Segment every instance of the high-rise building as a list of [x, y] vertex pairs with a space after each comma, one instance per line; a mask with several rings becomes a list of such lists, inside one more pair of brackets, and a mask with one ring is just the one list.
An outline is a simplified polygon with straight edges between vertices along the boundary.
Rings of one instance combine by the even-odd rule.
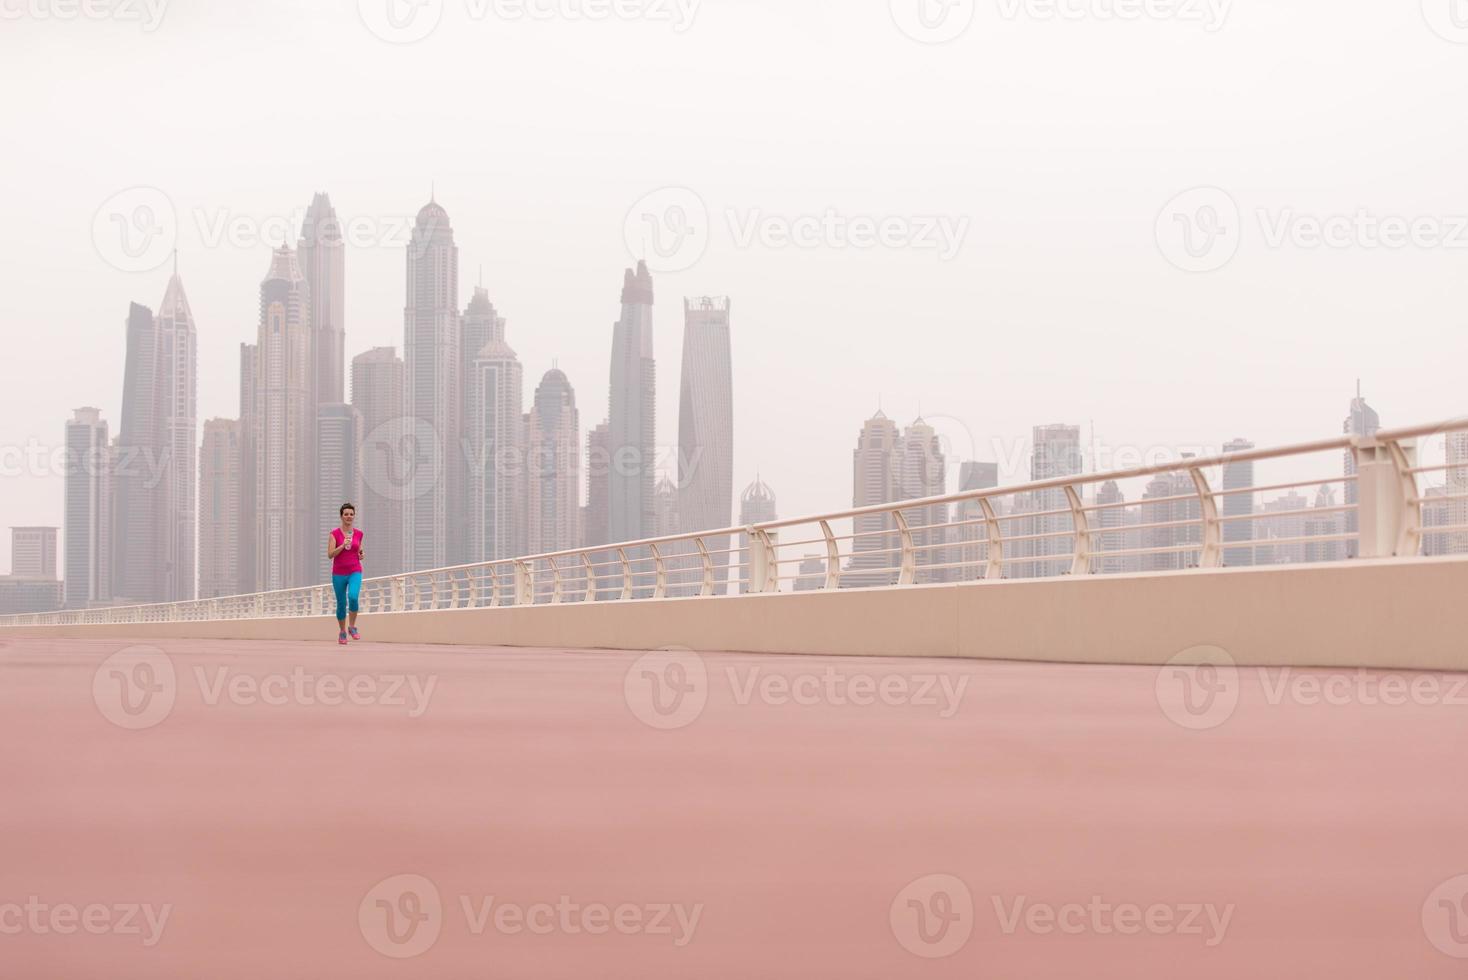
[[[920, 417], [905, 430], [897, 448], [899, 476], [899, 498], [905, 500], [941, 496], [946, 492], [946, 461], [937, 432]], [[947, 545], [948, 508], [946, 504], [932, 504], [904, 510], [903, 515], [910, 529], [915, 567], [914, 581], [918, 583], [944, 582], [951, 579], [950, 569], [932, 566], [952, 564], [956, 559]]]
[[1446, 478], [1445, 489], [1446, 503], [1445, 526], [1455, 529], [1444, 533], [1444, 554], [1468, 554], [1468, 432], [1451, 432], [1446, 434]]
[[[610, 427], [606, 421], [589, 431], [587, 439], [587, 502], [583, 519], [583, 532], [584, 544], [589, 547], [611, 543], [609, 535], [611, 458], [610, 453]], [[608, 564], [615, 556], [614, 552], [605, 551], [592, 554], [594, 585], [593, 599], [601, 600], [615, 598], [621, 592], [620, 577]]]
[[470, 394], [466, 430], [468, 438], [466, 454], [471, 461], [468, 483], [469, 512], [467, 525], [470, 553], [459, 557], [461, 562], [496, 561], [524, 555], [527, 538], [524, 490], [525, 442], [523, 399], [523, 370], [515, 353], [502, 338], [491, 337], [476, 354], [466, 386]]
[[199, 597], [205, 599], [240, 594], [241, 532], [244, 510], [242, 502], [245, 466], [243, 425], [239, 420], [217, 418], [205, 421], [200, 459], [198, 518], [199, 550]]
[[[777, 503], [774, 492], [758, 476], [755, 481], [748, 485], [741, 494], [739, 524], [745, 527], [778, 520]], [[753, 569], [753, 557], [750, 547], [750, 536], [742, 531], [739, 536], [740, 565], [739, 569], [740, 593], [744, 594], [750, 591], [751, 573]]]
[[344, 320], [345, 294], [344, 286], [345, 248], [339, 220], [327, 194], [317, 191], [306, 212], [298, 245], [299, 262], [309, 291], [313, 365], [312, 396], [314, 405], [345, 403], [344, 382], [345, 333]]
[[[731, 303], [725, 296], [684, 299], [685, 320], [680, 390], [678, 478], [678, 512], [681, 532], [690, 533], [731, 526], [733, 511], [733, 422], [730, 324]], [[714, 594], [724, 594], [728, 587], [729, 538], [725, 536], [704, 540], [714, 566]]]
[[[1253, 516], [1256, 494], [1244, 491], [1255, 486], [1254, 460], [1243, 460], [1226, 463], [1223, 467], [1222, 477], [1223, 489], [1222, 517], [1226, 518], [1222, 525], [1222, 539], [1226, 546], [1223, 555], [1224, 565], [1231, 567], [1249, 566], [1254, 564], [1254, 549], [1246, 542], [1252, 542], [1254, 535]], [[1224, 444], [1224, 453], [1243, 453], [1255, 448], [1253, 443], [1245, 439], [1236, 439]]]
[[64, 608], [64, 582], [55, 578], [31, 577], [14, 574], [0, 577], [0, 616], [19, 615], [34, 613], [53, 612]]
[[450, 475], [464, 483], [453, 488], [452, 496], [467, 503], [465, 528], [480, 522], [479, 531], [453, 535], [446, 558], [448, 563], [454, 565], [480, 561], [486, 553], [483, 538], [482, 517], [477, 514], [476, 494], [484, 490], [485, 468], [494, 462], [486, 456], [488, 449], [477, 441], [476, 430], [482, 435], [483, 419], [476, 420], [477, 402], [483, 394], [479, 387], [482, 380], [478, 373], [478, 361], [488, 346], [505, 344], [505, 319], [499, 315], [483, 285], [475, 286], [471, 299], [460, 320], [459, 398], [458, 417], [463, 421], [455, 454], [461, 455], [467, 465], [453, 468]]
[[12, 563], [11, 574], [18, 577], [54, 579], [58, 578], [57, 550], [59, 529], [55, 527], [12, 527]]
[[257, 505], [257, 453], [255, 430], [258, 413], [257, 402], [261, 394], [258, 378], [259, 370], [259, 345], [240, 343], [240, 422], [238, 435], [240, 458], [238, 493], [239, 509], [237, 536], [237, 567], [234, 594], [250, 594], [257, 591], [259, 521]]
[[[654, 521], [648, 532], [648, 537], [665, 537], [677, 535], [680, 527], [678, 486], [665, 474], [654, 487]], [[670, 549], [662, 548], [664, 554], [670, 553]]]
[[647, 538], [654, 521], [653, 502], [656, 456], [655, 431], [655, 396], [656, 378], [653, 339], [653, 282], [645, 262], [639, 262], [636, 271], [626, 269], [621, 298], [621, 316], [614, 325], [610, 375], [608, 441], [612, 464], [608, 475], [609, 535], [614, 543]]
[[165, 601], [161, 571], [164, 562], [161, 493], [164, 455], [158, 326], [150, 309], [133, 302], [128, 313], [125, 369], [121, 416], [113, 460], [112, 570], [111, 577], [113, 595], [122, 605]]
[[528, 540], [526, 549], [528, 554], [547, 554], [580, 547], [582, 538], [580, 496], [580, 430], [574, 392], [565, 374], [556, 367], [545, 373], [536, 390], [527, 425], [527, 446], [526, 491]]
[[1109, 480], [1102, 484], [1095, 496], [1095, 503], [1098, 509], [1091, 513], [1091, 526], [1101, 532], [1093, 536], [1094, 551], [1097, 556], [1092, 562], [1092, 568], [1099, 574], [1120, 574], [1136, 570], [1135, 556], [1117, 553], [1129, 550], [1126, 531], [1128, 512], [1124, 494], [1115, 480]]
[[[1197, 566], [1201, 548], [1201, 505], [1195, 484], [1187, 473], [1174, 471], [1155, 475], [1147, 484], [1140, 510], [1142, 530], [1142, 546], [1151, 550], [1142, 556], [1141, 569], [1145, 571], [1178, 570]], [[1183, 453], [1183, 460], [1191, 459], [1193, 454]]]
[[404, 570], [404, 512], [414, 481], [412, 472], [405, 473], [404, 454], [414, 450], [407, 444], [403, 415], [404, 399], [404, 363], [393, 347], [377, 347], [355, 357], [352, 362], [352, 405], [360, 417], [364, 435], [361, 460], [362, 488], [357, 510], [358, 526], [372, 535], [371, 562], [374, 575], [396, 574]]
[[798, 574], [793, 590], [799, 592], [823, 590], [825, 586], [826, 574], [826, 558], [818, 554], [806, 554], [799, 565]]
[[[898, 453], [899, 434], [897, 426], [881, 410], [863, 424], [853, 456], [853, 508], [860, 508], [899, 500], [901, 471]], [[893, 584], [896, 580], [900, 543], [895, 522], [890, 514], [881, 513], [853, 517], [851, 552], [841, 580], [842, 587], [861, 587]]]
[[1304, 543], [1300, 540], [1305, 534], [1305, 512], [1309, 503], [1306, 497], [1295, 490], [1290, 491], [1264, 503], [1256, 520], [1259, 531], [1256, 535], [1256, 541], [1269, 543], [1255, 545], [1255, 565], [1299, 563], [1305, 560]]
[[[1343, 424], [1344, 434], [1363, 438], [1373, 436], [1380, 428], [1379, 414], [1370, 407], [1362, 396], [1360, 383], [1358, 379], [1355, 399], [1351, 401], [1348, 414]], [[1345, 504], [1354, 507], [1359, 505], [1359, 486], [1354, 478], [1357, 474], [1357, 465], [1355, 455], [1348, 447], [1344, 454], [1344, 473], [1347, 479], [1344, 485]], [[1355, 558], [1359, 553], [1359, 541], [1354, 538], [1359, 532], [1359, 514], [1353, 509], [1346, 512], [1344, 522], [1345, 532], [1354, 537], [1345, 541], [1344, 557]]]
[[[955, 526], [951, 530], [950, 539], [961, 546], [949, 551], [956, 556], [950, 559], [964, 563], [951, 578], [957, 581], [972, 581], [986, 576], [989, 553], [989, 529], [982, 505], [975, 499], [957, 502], [953, 508], [952, 520]], [[998, 464], [993, 462], [965, 461], [960, 464], [959, 491], [966, 492], [998, 487]]]
[[[362, 494], [361, 464], [364, 433], [360, 414], [349, 404], [322, 404], [317, 407], [317, 427], [316, 436], [317, 458], [316, 482], [319, 500], [316, 524], [317, 537], [322, 546], [318, 550], [321, 580], [330, 574], [332, 562], [325, 557], [325, 537], [340, 524], [340, 507], [351, 502], [355, 508]], [[365, 524], [360, 527], [365, 534], [368, 529]]]
[[432, 200], [419, 211], [407, 251], [405, 322], [405, 414], [419, 453], [414, 469], [434, 475], [416, 484], [404, 503], [404, 561], [407, 570], [415, 571], [443, 567], [449, 563], [451, 533], [461, 535], [468, 521], [461, 489], [467, 486], [468, 461], [461, 449], [460, 386], [460, 324], [458, 308], [458, 251], [446, 210]]
[[1449, 554], [1450, 540], [1450, 532], [1433, 530], [1449, 524], [1449, 502], [1445, 499], [1449, 493], [1446, 485], [1435, 485], [1427, 488], [1423, 493], [1422, 516], [1423, 537], [1422, 546], [1422, 554], [1426, 556], [1437, 556]]
[[113, 565], [110, 552], [113, 540], [110, 524], [112, 513], [109, 504], [113, 497], [111, 474], [113, 455], [109, 441], [108, 426], [98, 409], [89, 407], [75, 410], [73, 419], [67, 422], [65, 437], [66, 450], [64, 535], [65, 541], [64, 575], [66, 608], [83, 608], [103, 604], [112, 598], [111, 577]]
[[1347, 555], [1339, 536], [1344, 533], [1345, 522], [1342, 513], [1338, 508], [1336, 492], [1332, 484], [1323, 484], [1318, 489], [1313, 507], [1304, 517], [1304, 537], [1318, 540], [1307, 540], [1304, 544], [1304, 561], [1309, 562], [1322, 562], [1339, 560]]
[[[1074, 530], [1068, 499], [1062, 487], [1030, 492], [1021, 504], [1032, 516], [1006, 526], [1022, 528], [1016, 536], [1023, 538], [1015, 543], [1016, 557], [1036, 560], [1022, 562], [1017, 569], [1022, 577], [1049, 577], [1067, 574], [1070, 569], [1073, 538], [1064, 534]], [[1034, 427], [1031, 466], [1031, 480], [1037, 482], [1080, 474], [1082, 470], [1079, 426], [1057, 424]], [[1064, 558], [1051, 558], [1047, 556], [1068, 556]], [[1006, 536], [1016, 532], [1007, 530]]]
[[160, 401], [160, 443], [163, 449], [161, 481], [158, 494], [161, 565], [161, 595], [165, 601], [188, 601], [196, 596], [197, 464], [198, 427], [197, 406], [197, 337], [195, 323], [180, 277], [174, 269], [155, 320], [158, 349], [158, 393]]
[[294, 251], [283, 246], [273, 251], [271, 266], [261, 285], [254, 426], [256, 509], [256, 588], [267, 592], [319, 583], [319, 558], [317, 519], [314, 494], [316, 409], [311, 400], [313, 376], [309, 292]]

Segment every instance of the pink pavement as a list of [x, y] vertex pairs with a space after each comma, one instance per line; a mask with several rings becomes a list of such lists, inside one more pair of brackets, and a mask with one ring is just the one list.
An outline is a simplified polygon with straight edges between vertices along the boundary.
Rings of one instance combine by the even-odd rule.
[[[1468, 973], [1468, 907], [1453, 880], [1468, 873], [1468, 707], [1460, 675], [1430, 675], [1438, 695], [1376, 704], [1373, 674], [1333, 681], [1344, 702], [1312, 703], [1313, 684], [1338, 675], [1240, 671], [1237, 709], [1213, 726], [1191, 731], [1157, 668], [672, 654], [652, 663], [628, 653], [359, 645], [341, 651], [329, 622], [320, 644], [159, 641], [109, 662], [128, 643], [0, 638], [0, 970], [5, 978], [718, 978], [1301, 978], [1448, 978]], [[133, 680], [170, 704], [134, 698], [121, 713], [115, 700]]]

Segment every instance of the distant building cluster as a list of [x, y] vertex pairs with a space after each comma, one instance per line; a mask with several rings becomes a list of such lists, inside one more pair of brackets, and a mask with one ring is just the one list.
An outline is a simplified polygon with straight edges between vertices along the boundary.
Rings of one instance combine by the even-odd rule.
[[[612, 327], [608, 412], [583, 442], [574, 389], [564, 372], [552, 365], [535, 387], [527, 409], [523, 369], [487, 289], [479, 284], [461, 310], [458, 249], [446, 209], [433, 200], [418, 213], [407, 253], [403, 348], [374, 348], [353, 357], [346, 375], [345, 250], [340, 221], [327, 195], [317, 193], [308, 208], [297, 246], [275, 248], [260, 287], [254, 340], [240, 344], [239, 418], [206, 420], [197, 420], [197, 333], [176, 265], [158, 314], [135, 303], [128, 314], [122, 419], [114, 435], [96, 408], [78, 409], [68, 424], [63, 605], [72, 608], [215, 597], [320, 584], [329, 572], [324, 543], [343, 503], [354, 503], [367, 538], [368, 575], [388, 575], [731, 526], [733, 418], [729, 300], [713, 296], [686, 299], [677, 460], [669, 466], [677, 480], [659, 486], [652, 277], [644, 262], [624, 274], [620, 314]], [[731, 547], [711, 538], [717, 588], [726, 588]], [[702, 563], [689, 556], [674, 561], [700, 587]]]

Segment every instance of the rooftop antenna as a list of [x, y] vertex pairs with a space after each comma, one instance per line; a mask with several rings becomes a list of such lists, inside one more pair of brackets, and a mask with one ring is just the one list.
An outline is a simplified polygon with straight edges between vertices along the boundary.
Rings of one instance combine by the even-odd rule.
[[436, 181], [431, 180], [430, 199], [430, 203], [436, 203]]

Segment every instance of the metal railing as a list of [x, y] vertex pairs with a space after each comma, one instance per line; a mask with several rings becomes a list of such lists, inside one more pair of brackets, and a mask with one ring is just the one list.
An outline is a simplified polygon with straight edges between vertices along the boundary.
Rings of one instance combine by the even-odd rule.
[[[812, 516], [364, 579], [360, 608], [369, 613], [658, 599], [743, 593], [907, 586], [950, 582], [1218, 568], [1233, 554], [1250, 564], [1406, 557], [1422, 554], [1425, 533], [1452, 543], [1451, 551], [1468, 553], [1468, 492], [1468, 457], [1438, 467], [1417, 465], [1417, 439], [1468, 433], [1468, 418], [1443, 423], [1382, 431], [1368, 438], [1345, 436], [1273, 449], [1256, 449], [1101, 473], [1077, 474], [1006, 487], [903, 500]], [[169, 603], [0, 616], [0, 627], [148, 623], [331, 615], [335, 605], [329, 584], [280, 591]], [[1217, 487], [1216, 474], [1226, 467], [1276, 460], [1298, 461], [1335, 453], [1335, 475], [1239, 487]], [[1150, 479], [1146, 495], [1138, 499], [1101, 499], [1108, 484]], [[1345, 489], [1338, 504], [1328, 494], [1304, 508], [1298, 490], [1337, 485]], [[1434, 473], [1450, 474], [1452, 481], [1424, 497], [1417, 477]], [[1255, 506], [1262, 494], [1292, 493], [1285, 506]], [[1239, 494], [1249, 494], [1242, 513], [1226, 501]], [[1435, 508], [1430, 526], [1423, 527], [1427, 507]]]

